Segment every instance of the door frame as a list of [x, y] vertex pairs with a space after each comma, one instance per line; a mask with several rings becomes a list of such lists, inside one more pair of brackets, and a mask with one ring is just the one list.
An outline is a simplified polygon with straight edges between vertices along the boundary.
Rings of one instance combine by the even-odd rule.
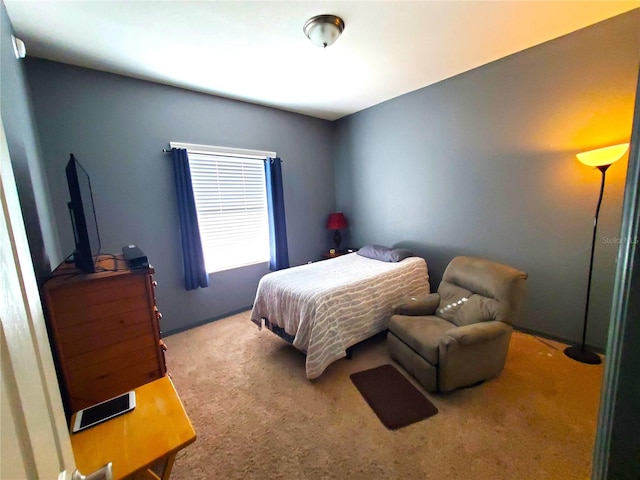
[[42, 305], [32, 261], [3, 124], [0, 117], [0, 206], [2, 210], [0, 225], [0, 369], [2, 440], [0, 478], [56, 478], [60, 480], [70, 480], [76, 468], [43, 312]]

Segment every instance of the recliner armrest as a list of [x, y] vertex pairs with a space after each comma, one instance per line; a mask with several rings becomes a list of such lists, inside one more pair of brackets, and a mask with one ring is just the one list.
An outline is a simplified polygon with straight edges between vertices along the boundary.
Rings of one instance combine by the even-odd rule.
[[474, 324], [463, 326], [450, 330], [441, 341], [441, 344], [448, 344], [454, 341], [462, 345], [471, 345], [486, 342], [494, 339], [502, 335], [510, 333], [513, 329], [510, 325], [499, 321], [487, 321]]
[[399, 303], [394, 306], [394, 314], [398, 315], [415, 316], [419, 316], [432, 315], [436, 310], [440, 302], [440, 295], [437, 293], [433, 293], [425, 296], [419, 296], [405, 297], [400, 300]]

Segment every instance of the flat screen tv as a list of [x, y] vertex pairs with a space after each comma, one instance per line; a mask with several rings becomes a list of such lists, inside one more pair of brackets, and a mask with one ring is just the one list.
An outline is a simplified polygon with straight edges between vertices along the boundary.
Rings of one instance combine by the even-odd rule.
[[70, 196], [68, 204], [75, 241], [75, 249], [73, 253], [73, 258], [76, 268], [86, 273], [92, 273], [96, 271], [95, 265], [101, 246], [89, 175], [74, 155], [70, 153], [70, 158], [66, 166], [66, 174]]

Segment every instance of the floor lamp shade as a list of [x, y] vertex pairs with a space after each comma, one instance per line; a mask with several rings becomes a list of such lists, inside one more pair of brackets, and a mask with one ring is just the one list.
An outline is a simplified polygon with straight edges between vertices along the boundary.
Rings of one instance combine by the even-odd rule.
[[600, 356], [585, 347], [587, 327], [594, 255], [598, 219], [604, 191], [605, 181], [605, 173], [609, 166], [620, 159], [627, 151], [629, 144], [627, 143], [581, 153], [577, 154], [578, 160], [585, 165], [597, 168], [601, 171], [601, 183], [599, 195], [595, 213], [593, 228], [589, 269], [587, 289], [585, 311], [581, 344], [572, 346], [565, 349], [564, 353], [569, 357], [580, 362], [590, 364], [600, 364], [601, 360]]
[[628, 151], [629, 143], [625, 143], [613, 146], [607, 147], [576, 154], [577, 157], [580, 162], [588, 166], [596, 167], [609, 166], [620, 159]]

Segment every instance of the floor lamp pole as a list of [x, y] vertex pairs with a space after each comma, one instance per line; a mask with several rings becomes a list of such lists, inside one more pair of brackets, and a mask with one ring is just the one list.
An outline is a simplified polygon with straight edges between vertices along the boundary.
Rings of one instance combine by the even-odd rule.
[[602, 175], [600, 191], [594, 219], [588, 279], [584, 321], [583, 325], [582, 340], [580, 346], [572, 346], [565, 349], [564, 353], [569, 357], [580, 362], [590, 364], [600, 364], [601, 360], [600, 356], [585, 347], [589, 306], [595, 246], [599, 213], [602, 201], [605, 183], [605, 172], [610, 165], [603, 165], [596, 167], [601, 171]]

